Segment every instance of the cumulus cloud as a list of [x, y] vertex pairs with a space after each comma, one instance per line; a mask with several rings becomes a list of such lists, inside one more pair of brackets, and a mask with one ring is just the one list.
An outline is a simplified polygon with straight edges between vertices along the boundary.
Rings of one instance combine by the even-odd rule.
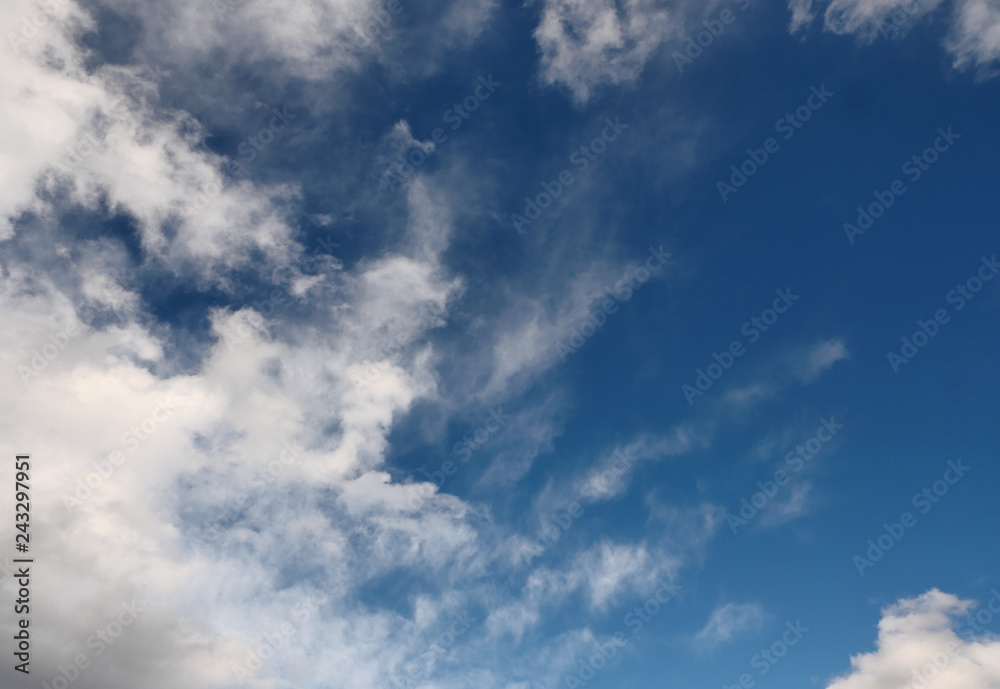
[[986, 689], [1000, 685], [1000, 642], [990, 636], [959, 636], [955, 629], [956, 619], [972, 610], [975, 603], [934, 589], [914, 598], [901, 600], [883, 610], [879, 626], [876, 651], [851, 656], [851, 672], [835, 679], [827, 685], [828, 689]]
[[[77, 45], [78, 33], [94, 21], [71, 0], [67, 0], [58, 14], [49, 15], [48, 24], [15, 47], [10, 68], [0, 78], [0, 94], [6, 103], [0, 127], [0, 180], [8, 191], [0, 203], [0, 238], [13, 236], [18, 222], [36, 221], [51, 224], [67, 207], [126, 215], [136, 222], [144, 251], [170, 270], [227, 287], [229, 272], [256, 264], [262, 272], [287, 264], [296, 254], [286, 206], [298, 192], [287, 185], [261, 186], [228, 180], [221, 172], [226, 160], [204, 149], [204, 129], [186, 112], [156, 108], [156, 77], [141, 68], [108, 66], [92, 71], [87, 68], [88, 53]], [[34, 17], [32, 2], [21, 0], [3, 5], [4, 24], [16, 25], [15, 16]], [[111, 293], [90, 280], [92, 293]]]
[[[296, 218], [304, 214], [297, 186], [226, 175], [232, 161], [207, 147], [208, 130], [195, 114], [163, 102], [164, 74], [138, 66], [101, 64], [81, 43], [81, 35], [98, 25], [80, 5], [62, 0], [46, 26], [18, 45], [2, 75], [0, 241], [3, 381], [15, 394], [0, 399], [0, 444], [7, 455], [30, 449], [35, 459], [32, 544], [50, 563], [33, 581], [32, 595], [46, 604], [31, 620], [52, 633], [32, 641], [38, 655], [65, 664], [128, 605], [142, 609], [133, 625], [72, 683], [79, 689], [146, 687], [272, 687], [283, 679], [304, 687], [327, 685], [332, 677], [351, 689], [387, 685], [421, 657], [439, 686], [504, 686], [511, 666], [564, 667], [595, 637], [585, 625], [542, 640], [529, 651], [502, 643], [511, 630], [558, 618], [559, 606], [530, 604], [532, 587], [580, 593], [597, 612], [675, 572], [685, 558], [672, 550], [639, 542], [582, 542], [534, 574], [509, 555], [510, 531], [482, 507], [401, 475], [389, 463], [391, 433], [418, 405], [440, 402], [441, 352], [429, 338], [462, 299], [466, 282], [444, 265], [454, 223], [451, 198], [426, 174], [417, 175], [398, 195], [401, 212], [387, 232], [391, 240], [347, 266], [328, 256], [305, 266]], [[109, 3], [147, 28], [136, 50], [183, 66], [212, 51], [288, 61], [293, 75], [315, 78], [344, 57], [327, 49], [375, 8], [375, 3], [301, 3], [277, 13], [264, 3]], [[609, 280], [621, 278], [617, 267], [601, 264], [576, 284], [521, 315], [515, 294], [510, 318], [538, 337], [505, 348], [489, 340], [490, 394], [502, 394], [520, 376], [551, 365], [554, 345]], [[559, 431], [540, 421], [496, 463], [490, 481], [514, 481]], [[470, 36], [485, 23], [491, 3], [448, 12], [450, 37]], [[446, 660], [425, 655], [458, 614], [476, 619]], [[16, 26], [38, 8], [20, 0], [0, 8], [6, 25]], [[196, 322], [170, 321], [156, 300], [177, 298]], [[402, 123], [385, 136], [385, 151], [419, 143]], [[409, 589], [400, 598], [373, 596], [403, 572]], [[509, 622], [483, 625], [485, 607], [513, 611]], [[537, 582], [512, 593], [503, 584], [507, 575]], [[0, 669], [0, 683], [14, 684], [9, 663]], [[482, 583], [485, 572], [502, 572], [500, 583]], [[224, 28], [237, 32], [231, 44], [215, 34]], [[0, 585], [10, 595], [14, 580], [6, 575]], [[13, 635], [9, 616], [0, 626]]]

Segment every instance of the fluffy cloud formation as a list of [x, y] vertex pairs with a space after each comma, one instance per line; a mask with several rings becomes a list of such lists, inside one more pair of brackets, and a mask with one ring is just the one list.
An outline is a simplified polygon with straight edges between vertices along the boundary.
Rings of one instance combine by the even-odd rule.
[[[426, 174], [417, 175], [399, 195], [402, 212], [391, 245], [370, 252], [346, 268], [330, 255], [303, 261], [298, 187], [230, 177], [231, 160], [206, 147], [207, 130], [192, 113], [162, 104], [163, 72], [95, 63], [80, 41], [97, 23], [75, 3], [64, 0], [5, 55], [0, 173], [7, 190], [0, 202], [2, 257], [0, 356], [7, 395], [0, 402], [2, 452], [33, 452], [33, 545], [50, 563], [33, 580], [32, 595], [46, 603], [31, 622], [54, 632], [33, 641], [36, 654], [66, 668], [81, 652], [89, 656], [72, 685], [78, 689], [145, 687], [325, 686], [333, 676], [346, 687], [363, 689], [432, 676], [439, 686], [505, 686], [513, 666], [535, 668], [539, 677], [568, 667], [595, 635], [582, 623], [521, 649], [509, 625], [483, 625], [485, 609], [527, 610], [517, 635], [559, 617], [559, 604], [532, 605], [532, 587], [584, 594], [596, 611], [677, 572], [685, 556], [661, 544], [581, 539], [536, 569], [510, 555], [516, 527], [495, 522], [483, 507], [396, 474], [387, 463], [392, 430], [418, 405], [439, 402], [440, 354], [429, 337], [461, 299], [466, 283], [443, 265], [453, 226], [450, 198]], [[295, 39], [304, 34], [319, 36], [340, 4], [362, 17], [361, 3], [305, 3], [277, 16], [261, 4], [114, 4], [139, 14], [148, 29], [147, 55], [166, 49], [172, 35], [181, 46], [166, 64], [180, 64], [215, 43], [221, 5], [227, 25], [269, 40], [225, 43], [228, 51], [243, 46], [261, 60], [283, 50], [295, 75], [325, 74], [325, 44]], [[549, 299], [544, 308], [563, 316], [523, 359], [489, 342], [492, 395], [501, 395], [522, 372], [551, 366], [551, 344], [592, 302], [597, 285], [620, 276], [599, 264], [589, 278]], [[476, 8], [448, 13], [455, 35], [471, 35], [486, 19]], [[34, 21], [34, 4], [14, 1], [1, 9], [6, 27]], [[154, 300], [175, 297], [196, 316], [169, 322]], [[87, 646], [122, 615], [135, 617], [112, 644]], [[531, 464], [520, 447], [501, 474], [516, 476]], [[542, 421], [527, 446], [544, 447], [553, 433]], [[385, 595], [403, 570], [408, 587], [403, 596]], [[409, 143], [413, 136], [400, 124], [387, 139]], [[429, 651], [450, 633], [449, 658]], [[14, 585], [9, 561], [0, 585], [9, 596]], [[505, 590], [507, 577], [528, 581], [524, 590]], [[465, 621], [460, 641], [450, 630], [456, 618]], [[0, 669], [1, 681], [14, 684], [10, 664]], [[486, 571], [501, 573], [500, 583], [482, 581]], [[0, 626], [13, 635], [10, 616]], [[13, 539], [9, 522], [0, 535]]]
[[851, 657], [852, 672], [827, 684], [827, 689], [989, 689], [1000, 685], [1000, 641], [987, 636], [978, 638], [971, 634], [962, 639], [954, 628], [957, 617], [969, 613], [975, 603], [935, 589], [915, 598], [901, 600], [885, 609], [879, 624], [877, 650]]
[[[0, 95], [6, 104], [0, 123], [0, 181], [8, 191], [0, 204], [0, 239], [13, 236], [17, 220], [51, 225], [65, 208], [129, 216], [138, 225], [143, 250], [169, 270], [188, 273], [201, 282], [213, 281], [227, 286], [229, 271], [250, 266], [252, 257], [263, 274], [288, 263], [296, 255], [286, 205], [296, 197], [296, 189], [284, 185], [262, 186], [227, 179], [221, 172], [226, 161], [203, 147], [204, 131], [188, 113], [156, 108], [157, 76], [141, 69], [107, 66], [92, 70], [87, 67], [88, 54], [76, 42], [82, 30], [93, 27], [93, 21], [71, 0], [53, 4], [57, 11], [32, 12], [37, 6], [25, 0], [3, 5], [4, 25], [21, 27], [7, 55], [12, 63], [0, 79]], [[34, 28], [40, 17], [47, 18], [44, 26]]]

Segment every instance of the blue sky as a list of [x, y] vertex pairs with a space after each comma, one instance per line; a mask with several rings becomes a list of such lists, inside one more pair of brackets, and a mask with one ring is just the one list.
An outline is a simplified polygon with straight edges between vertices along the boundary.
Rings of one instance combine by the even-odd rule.
[[[3, 8], [0, 236], [4, 451], [34, 456], [35, 641], [32, 677], [3, 666], [4, 686], [411, 689], [666, 686], [855, 689], [1000, 688], [1000, 583], [995, 543], [997, 338], [997, 129], [1000, 5], [994, 0], [731, 1], [629, 0], [263, 2], [14, 0]], [[87, 643], [136, 600], [136, 622], [101, 646]], [[8, 559], [0, 586], [15, 592]]]

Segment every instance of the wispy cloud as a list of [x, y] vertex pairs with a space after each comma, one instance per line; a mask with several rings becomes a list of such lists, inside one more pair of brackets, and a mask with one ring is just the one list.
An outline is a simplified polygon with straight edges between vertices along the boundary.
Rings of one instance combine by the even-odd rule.
[[705, 625], [695, 636], [696, 645], [706, 648], [713, 648], [730, 641], [742, 635], [759, 629], [765, 618], [765, 613], [761, 605], [757, 603], [725, 603], [716, 607], [709, 617]]

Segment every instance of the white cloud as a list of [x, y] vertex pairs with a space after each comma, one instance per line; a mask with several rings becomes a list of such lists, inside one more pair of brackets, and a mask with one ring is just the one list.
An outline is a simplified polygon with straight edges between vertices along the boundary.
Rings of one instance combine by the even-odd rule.
[[790, 33], [794, 34], [807, 25], [814, 19], [815, 15], [813, 8], [813, 0], [788, 0], [788, 5], [792, 15], [789, 29]]
[[589, 501], [600, 502], [620, 497], [627, 489], [638, 462], [686, 454], [694, 448], [706, 444], [704, 439], [691, 425], [681, 425], [658, 437], [644, 436], [625, 446], [616, 448], [597, 461], [577, 482], [575, 492]]
[[[285, 207], [296, 195], [296, 189], [285, 186], [256, 186], [248, 182], [229, 182], [220, 171], [226, 161], [203, 147], [204, 130], [188, 113], [156, 109], [156, 82], [142, 69], [107, 66], [91, 71], [86, 67], [87, 53], [75, 43], [80, 27], [94, 24], [73, 0], [65, 0], [48, 26], [11, 52], [9, 66], [0, 76], [0, 96], [6, 104], [0, 119], [0, 181], [7, 191], [0, 202], [0, 239], [14, 235], [17, 221], [37, 216], [39, 222], [53, 224], [57, 212], [67, 206], [98, 212], [105, 205], [114, 212], [130, 215], [137, 223], [144, 251], [174, 272], [190, 274], [199, 281], [228, 285], [228, 271], [253, 265], [264, 274], [294, 258], [296, 251]], [[33, 3], [17, 0], [0, 9], [5, 23], [14, 24], [16, 15], [32, 16]], [[117, 301], [121, 298], [89, 278], [91, 296]]]
[[481, 33], [497, 7], [497, 0], [472, 0], [423, 6], [418, 12], [433, 12], [433, 20], [421, 27], [413, 22], [414, 0], [400, 0], [396, 13], [389, 10], [387, 0], [297, 0], [277, 6], [265, 0], [216, 0], [208, 3], [195, 0], [173, 0], [153, 6], [139, 0], [104, 0], [105, 4], [128, 17], [137, 17], [145, 29], [137, 49], [148, 63], [174, 65], [189, 70], [195, 65], [209, 65], [221, 74], [238, 65], [279, 63], [283, 74], [329, 85], [329, 80], [341, 73], [359, 70], [369, 61], [382, 62], [398, 75], [433, 72], [439, 61], [452, 49], [464, 47]]
[[[880, 37], [892, 37], [905, 34], [919, 19], [934, 12], [944, 0], [831, 0], [824, 13], [824, 28], [834, 33], [855, 35], [863, 42], [873, 41]], [[996, 64], [1000, 59], [1000, 0], [957, 0], [948, 21], [949, 29], [944, 46], [952, 56], [953, 66], [958, 69], [975, 68], [984, 76], [993, 76], [997, 70]], [[813, 0], [789, 0], [789, 8], [792, 14], [790, 32], [795, 33], [802, 30], [813, 18]]]
[[857, 34], [864, 40], [872, 40], [878, 35], [880, 26], [885, 21], [894, 13], [904, 12], [900, 17], [907, 17], [906, 24], [934, 10], [943, 0], [832, 0], [826, 10], [824, 17], [826, 29], [839, 34]]
[[568, 88], [577, 102], [583, 103], [591, 98], [595, 88], [603, 84], [614, 85], [635, 80], [652, 54], [664, 41], [682, 36], [683, 22], [672, 10], [653, 0], [626, 0], [620, 4], [612, 0], [546, 0], [540, 23], [534, 34], [541, 51], [541, 78], [545, 84], [559, 84]]
[[878, 626], [877, 650], [851, 657], [851, 672], [830, 682], [826, 689], [992, 689], [1000, 685], [1000, 642], [993, 637], [961, 638], [953, 628], [955, 618], [968, 612], [974, 603], [934, 589], [915, 598], [901, 600], [885, 609]]
[[833, 366], [837, 362], [849, 358], [849, 354], [843, 341], [839, 339], [834, 339], [821, 342], [802, 354], [801, 360], [795, 364], [800, 380], [804, 383], [812, 382]]
[[729, 641], [745, 633], [759, 629], [765, 617], [764, 611], [761, 605], [757, 603], [728, 603], [718, 605], [709, 617], [705, 625], [695, 636], [696, 643], [704, 646], [713, 647]]
[[810, 495], [812, 488], [812, 483], [806, 479], [789, 487], [787, 493], [771, 500], [761, 514], [761, 525], [767, 527], [779, 526], [807, 513], [810, 506]]
[[959, 3], [947, 46], [954, 59], [954, 65], [959, 68], [970, 67], [986, 68], [990, 72], [995, 71], [995, 64], [1000, 58], [1000, 0], [965, 0]]

